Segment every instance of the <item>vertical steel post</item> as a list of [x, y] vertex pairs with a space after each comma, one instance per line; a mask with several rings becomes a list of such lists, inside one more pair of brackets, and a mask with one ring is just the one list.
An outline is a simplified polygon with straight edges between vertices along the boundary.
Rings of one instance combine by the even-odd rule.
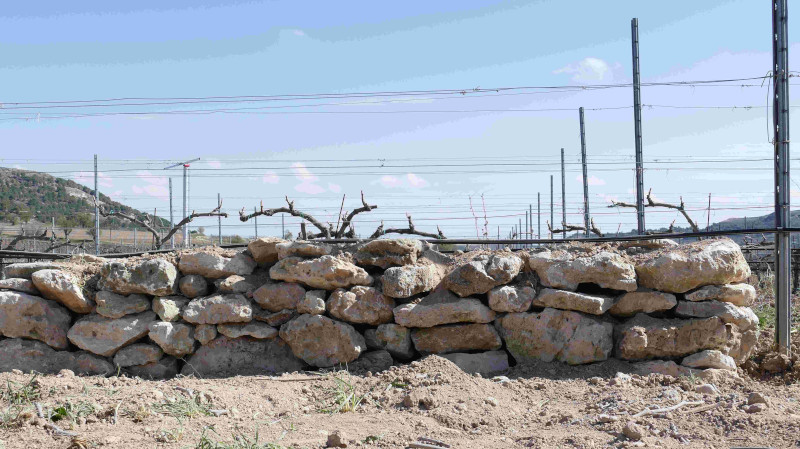
[[567, 238], [566, 225], [567, 221], [566, 216], [566, 210], [565, 187], [565, 161], [564, 150], [565, 149], [561, 148], [561, 165], [562, 197], [562, 229], [563, 231], [562, 238], [565, 239]]
[[99, 214], [99, 202], [98, 179], [98, 168], [97, 153], [94, 156], [94, 185], [95, 207], [95, 255], [99, 254], [100, 237]]
[[707, 219], [707, 227], [706, 231], [708, 232], [710, 229], [710, 219], [711, 199], [711, 193], [709, 193], [708, 200]]
[[[187, 188], [188, 164], [183, 164], [183, 218], [185, 219], [188, 215], [187, 192]], [[188, 225], [184, 223], [183, 230], [183, 246], [188, 248]]]
[[588, 194], [588, 181], [587, 158], [585, 137], [584, 110], [582, 106], [579, 109], [580, 132], [582, 163], [583, 185], [584, 209], [584, 216], [585, 236], [589, 238], [590, 232], [589, 197]]
[[[222, 241], [221, 222], [221, 216], [218, 216], [218, 227], [219, 243], [221, 247], [222, 245]], [[218, 205], [221, 204], [221, 200], [220, 193], [218, 193]]]
[[791, 260], [790, 233], [780, 230], [790, 227], [790, 175], [789, 96], [788, 37], [788, 0], [773, 0], [773, 76], [774, 84], [773, 117], [775, 153], [775, 225], [778, 230], [775, 237], [776, 297], [776, 336], [778, 351], [788, 355], [790, 351], [791, 313]]
[[637, 230], [639, 235], [645, 234], [645, 220], [643, 174], [642, 128], [641, 126], [640, 69], [639, 46], [638, 23], [638, 18], [633, 18], [631, 22], [633, 71], [633, 87], [635, 142], [636, 185], [637, 225]]
[[[170, 218], [170, 231], [174, 226], [173, 203], [173, 199], [172, 178], [170, 177], [168, 178], [169, 184], [169, 196]], [[175, 244], [174, 233], [170, 240], [171, 249], [175, 248], [174, 242]]]
[[279, 238], [283, 239], [287, 237], [286, 236], [284, 226], [284, 214], [281, 214], [281, 237]]
[[[529, 220], [529, 215], [527, 211], [525, 213], [525, 223], [524, 234], [524, 238], [528, 239]], [[522, 246], [526, 246], [526, 244]]]
[[135, 226], [133, 230], [134, 252], [136, 250], [137, 246], [137, 229]]
[[[254, 222], [255, 238], [258, 239], [258, 231], [257, 216], [254, 216]], [[254, 213], [257, 212], [257, 209], [254, 205]]]
[[[555, 226], [554, 219], [554, 177], [552, 174], [550, 177], [550, 219], [551, 227]], [[551, 240], [553, 237], [553, 233], [552, 232], [548, 233]]]
[[541, 196], [540, 192], [537, 192], [537, 239], [541, 239]]

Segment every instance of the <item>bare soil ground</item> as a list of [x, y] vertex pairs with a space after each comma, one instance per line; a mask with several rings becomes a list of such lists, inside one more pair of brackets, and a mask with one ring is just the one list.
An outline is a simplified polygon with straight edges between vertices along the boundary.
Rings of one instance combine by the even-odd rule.
[[[131, 378], [74, 377], [67, 372], [57, 376], [37, 376], [15, 373], [0, 373], [0, 439], [5, 449], [114, 447], [119, 448], [244, 448], [325, 447], [329, 433], [340, 431], [347, 447], [402, 448], [424, 436], [445, 442], [455, 448], [509, 448], [694, 447], [800, 447], [800, 386], [793, 373], [772, 374], [756, 368], [712, 380], [719, 394], [696, 394], [695, 387], [708, 381], [688, 376], [678, 379], [657, 375], [627, 377], [616, 374], [632, 371], [629, 364], [617, 360], [577, 367], [552, 362], [513, 368], [501, 378], [490, 379], [464, 373], [444, 358], [433, 356], [380, 373], [353, 375], [341, 370], [324, 373], [294, 373], [276, 377], [238, 377], [223, 379], [180, 378], [167, 381], [147, 381]], [[761, 411], [749, 414], [747, 403], [751, 392], [765, 396], [769, 404]], [[673, 406], [683, 401], [701, 402], [672, 411], [633, 417], [647, 409]], [[623, 426], [633, 420], [643, 435], [639, 441], [623, 435]], [[768, 353], [770, 334], [766, 334], [758, 358]], [[59, 436], [53, 426], [78, 436]], [[43, 418], [37, 416], [36, 404], [40, 404]]]

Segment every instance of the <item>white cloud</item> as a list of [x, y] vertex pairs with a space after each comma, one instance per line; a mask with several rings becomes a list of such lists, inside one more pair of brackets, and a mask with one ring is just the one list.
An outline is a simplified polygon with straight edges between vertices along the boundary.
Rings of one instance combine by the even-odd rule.
[[406, 177], [411, 187], [416, 188], [423, 188], [429, 185], [428, 181], [412, 173], [408, 173]]
[[215, 169], [219, 169], [222, 167], [222, 163], [220, 161], [216, 160], [209, 160], [204, 162], [211, 168]]
[[269, 171], [264, 174], [262, 178], [262, 182], [268, 184], [276, 184], [278, 183], [280, 179], [278, 175], [274, 172], [273, 171]]
[[[88, 186], [92, 188], [94, 187], [94, 173], [92, 172], [83, 171], [78, 173], [74, 179], [77, 182]], [[102, 172], [98, 172], [98, 187], [106, 187], [108, 188], [113, 187], [113, 179], [109, 176]]]
[[572, 75], [572, 81], [579, 82], [587, 82], [608, 81], [613, 78], [610, 65], [605, 61], [601, 59], [592, 57], [588, 57], [582, 60], [553, 71], [554, 75], [563, 73]]
[[325, 189], [318, 185], [313, 183], [304, 182], [295, 186], [295, 190], [302, 193], [313, 194], [317, 194], [325, 192]]
[[334, 193], [340, 193], [341, 191], [341, 186], [337, 184], [333, 183], [329, 183], [328, 186], [328, 190], [329, 190]]
[[324, 190], [326, 189], [314, 183], [320, 179], [315, 175], [301, 162], [297, 162], [291, 165], [297, 179], [302, 182], [294, 187], [296, 191], [309, 194], [318, 194], [326, 191]]
[[149, 184], [157, 185], [162, 186], [167, 186], [169, 181], [166, 176], [155, 175], [148, 171], [139, 171], [136, 176]]
[[[588, 178], [588, 185], [591, 186], [601, 186], [606, 185], [606, 181], [604, 179], [597, 177], [591, 174]], [[582, 175], [577, 175], [575, 179], [577, 181], [582, 183], [583, 181]]]
[[402, 185], [402, 181], [395, 177], [390, 175], [384, 175], [377, 181], [383, 186], [387, 188], [391, 188], [398, 187]]
[[305, 32], [299, 29], [296, 29], [292, 30], [293, 34], [297, 36], [304, 36], [306, 35]]

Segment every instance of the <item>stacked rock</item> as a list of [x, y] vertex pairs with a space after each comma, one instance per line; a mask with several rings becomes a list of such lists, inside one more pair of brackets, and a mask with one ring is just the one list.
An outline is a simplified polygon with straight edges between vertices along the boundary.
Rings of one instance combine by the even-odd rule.
[[637, 362], [641, 370], [683, 374], [695, 369], [734, 369], [748, 358], [758, 338], [758, 320], [749, 307], [755, 299], [755, 288], [744, 283], [751, 273], [738, 246], [729, 239], [706, 240], [681, 246], [669, 241], [610, 245], [568, 244], [521, 251], [474, 251], [449, 258], [418, 239], [378, 240], [350, 246], [266, 238], [252, 241], [245, 252], [218, 249], [179, 252], [168, 259], [155, 257], [78, 264], [64, 263], [13, 264], [5, 268], [0, 287], [0, 361], [0, 371], [18, 369], [50, 373], [66, 368], [82, 374], [110, 374], [119, 371], [146, 378], [169, 378], [179, 373], [201, 377], [289, 372], [311, 367], [323, 368], [337, 366], [376, 371], [429, 354], [445, 356], [466, 371], [487, 373], [505, 370], [514, 362], [557, 361], [575, 365], [602, 361], [612, 357]]

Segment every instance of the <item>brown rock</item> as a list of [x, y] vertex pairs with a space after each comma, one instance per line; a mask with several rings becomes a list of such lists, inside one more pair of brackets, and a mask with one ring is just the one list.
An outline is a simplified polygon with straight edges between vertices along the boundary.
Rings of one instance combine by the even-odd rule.
[[181, 357], [193, 353], [195, 346], [194, 327], [190, 325], [180, 323], [164, 322], [155, 322], [150, 324], [148, 337], [154, 342], [167, 354], [177, 357]]
[[633, 316], [639, 313], [646, 313], [661, 312], [669, 310], [677, 305], [677, 299], [673, 294], [644, 289], [626, 293], [620, 296], [616, 303], [607, 311], [612, 315], [624, 317]]
[[167, 296], [165, 297], [156, 297], [152, 302], [152, 308], [162, 321], [172, 322], [180, 320], [182, 311], [188, 304], [190, 300], [180, 296]]
[[249, 300], [241, 294], [228, 294], [224, 295], [214, 295], [206, 297], [193, 299], [189, 303], [183, 310], [181, 315], [184, 320], [190, 323], [197, 324], [217, 324], [250, 322], [252, 319], [252, 306]]
[[233, 275], [222, 279], [218, 279], [213, 283], [219, 293], [243, 293], [241, 294], [253, 293], [257, 287], [252, 283], [248, 281], [247, 277], [238, 275]]
[[142, 343], [137, 343], [125, 347], [119, 350], [113, 357], [114, 365], [124, 368], [137, 365], [144, 365], [150, 363], [156, 362], [161, 359], [164, 353], [158, 346]]
[[495, 312], [490, 309], [477, 299], [471, 298], [459, 298], [447, 290], [443, 289], [438, 289], [426, 297], [415, 303], [406, 304], [396, 307], [393, 311], [396, 323], [406, 327], [431, 327], [443, 324], [465, 322], [488, 323], [494, 320]]
[[126, 315], [138, 313], [146, 311], [152, 307], [149, 299], [143, 295], [138, 294], [134, 294], [127, 296], [119, 295], [111, 292], [103, 291], [99, 291], [95, 296], [97, 306], [96, 313], [109, 318], [120, 318]]
[[247, 336], [258, 339], [266, 339], [273, 338], [278, 335], [278, 330], [262, 322], [253, 322], [245, 324], [221, 324], [217, 325], [217, 329], [218, 333], [231, 338], [237, 338]]
[[0, 334], [10, 338], [27, 338], [41, 341], [57, 349], [66, 349], [68, 345], [67, 336], [70, 327], [71, 319], [68, 310], [55, 302], [23, 293], [10, 291], [0, 291]]
[[278, 261], [278, 253], [276, 245], [280, 243], [287, 243], [287, 241], [276, 237], [266, 237], [264, 238], [259, 238], [251, 241], [248, 245], [248, 249], [255, 261], [259, 264], [270, 264]]
[[412, 330], [411, 338], [416, 350], [423, 354], [437, 354], [478, 350], [484, 351], [500, 349], [502, 342], [496, 330], [489, 324], [457, 324]]
[[591, 283], [604, 288], [626, 291], [633, 291], [637, 290], [636, 274], [633, 266], [627, 259], [620, 255], [609, 251], [601, 251], [588, 255], [578, 255], [563, 250], [553, 251], [549, 250], [533, 251], [528, 255], [528, 265], [539, 277], [542, 285], [554, 288], [575, 291], [580, 283]]
[[740, 331], [745, 331], [758, 328], [759, 322], [758, 318], [752, 310], [748, 307], [739, 307], [727, 302], [713, 301], [692, 302], [686, 301], [679, 301], [677, 308], [675, 310], [675, 315], [682, 317], [703, 318], [717, 316], [721, 318], [724, 322], [736, 324]]
[[392, 321], [395, 304], [394, 300], [385, 296], [377, 289], [372, 287], [356, 286], [347, 291], [343, 289], [335, 290], [327, 301], [326, 308], [329, 314], [334, 317], [351, 323], [366, 324], [374, 326]]
[[331, 254], [331, 245], [305, 241], [288, 241], [276, 245], [279, 259], [284, 259], [289, 257], [314, 258]]
[[391, 323], [379, 325], [375, 331], [375, 338], [378, 344], [381, 349], [386, 349], [392, 356], [401, 360], [408, 360], [412, 358], [414, 354], [414, 350], [411, 338], [411, 329]]
[[281, 327], [279, 336], [290, 345], [294, 354], [309, 364], [318, 367], [328, 367], [351, 362], [356, 359], [366, 348], [364, 338], [351, 326], [323, 316], [303, 314]]
[[197, 350], [187, 361], [180, 373], [187, 375], [193, 374], [199, 377], [223, 377], [227, 375], [259, 375], [298, 371], [304, 368], [305, 364], [293, 355], [289, 346], [282, 340], [278, 338], [259, 340], [246, 337], [231, 339], [224, 336], [220, 336]]
[[253, 298], [257, 304], [263, 308], [272, 312], [278, 312], [285, 309], [296, 309], [298, 303], [304, 298], [306, 291], [302, 286], [296, 283], [285, 283], [269, 283], [262, 286], [253, 292]]
[[484, 254], [477, 256], [471, 261], [457, 267], [444, 278], [443, 286], [461, 297], [477, 294], [483, 294], [495, 287], [509, 282], [518, 275], [522, 266], [522, 261], [518, 256], [508, 253]]
[[295, 310], [286, 309], [273, 313], [257, 307], [253, 309], [253, 320], [264, 322], [270, 326], [275, 327], [279, 327], [289, 321], [297, 315]]
[[297, 312], [301, 314], [321, 315], [324, 314], [326, 309], [325, 300], [327, 293], [325, 290], [313, 290], [305, 293], [304, 298], [297, 304]]
[[441, 281], [444, 277], [446, 268], [444, 266], [436, 264], [429, 264], [425, 265], [411, 265], [399, 267], [391, 267], [386, 270], [381, 278], [382, 288], [384, 295], [394, 298], [408, 298], [415, 295], [428, 292], [434, 289]]
[[629, 440], [637, 441], [641, 440], [644, 436], [644, 430], [638, 425], [632, 421], [628, 421], [623, 428], [622, 432]]
[[686, 357], [682, 360], [681, 364], [692, 368], [703, 369], [709, 368], [718, 369], [723, 369], [732, 371], [736, 371], [736, 364], [733, 358], [717, 350], [705, 350]]
[[536, 295], [536, 290], [532, 287], [526, 286], [503, 285], [505, 286], [496, 287], [488, 292], [489, 307], [496, 312], [527, 312], [530, 308]]
[[41, 295], [34, 285], [32, 281], [28, 279], [18, 278], [11, 278], [9, 279], [0, 279], [0, 290], [11, 290], [29, 294], [37, 296]]
[[45, 269], [34, 272], [31, 278], [34, 285], [42, 294], [45, 298], [57, 301], [58, 302], [74, 312], [83, 314], [93, 312], [95, 305], [93, 301], [85, 297], [81, 289], [77, 286], [74, 278], [71, 274], [58, 270]]
[[252, 273], [256, 266], [256, 262], [250, 257], [241, 252], [230, 258], [218, 254], [205, 252], [190, 253], [182, 254], [179, 261], [178, 268], [184, 274], [193, 274], [200, 275], [206, 278], [213, 279], [223, 278], [233, 275], [248, 275]]
[[595, 315], [601, 315], [611, 308], [615, 302], [615, 298], [602, 295], [592, 295], [548, 288], [541, 290], [537, 296], [533, 301], [533, 305], [537, 307], [549, 307], [564, 310], [573, 310]]
[[325, 255], [316, 259], [308, 260], [296, 257], [291, 257], [281, 260], [270, 268], [270, 277], [275, 280], [290, 282], [297, 282], [318, 289], [333, 290], [337, 288], [348, 288], [355, 285], [371, 285], [373, 280], [364, 269], [360, 268], [345, 260], [329, 255]]
[[9, 372], [16, 369], [27, 373], [33, 371], [44, 374], [55, 374], [66, 369], [80, 375], [97, 375], [104, 376], [112, 374], [115, 370], [111, 363], [102, 358], [83, 351], [72, 352], [66, 351], [56, 351], [46, 344], [36, 341], [22, 339], [10, 338], [8, 339], [0, 340], [0, 372]]
[[186, 275], [181, 278], [179, 282], [179, 288], [181, 293], [187, 298], [192, 299], [196, 297], [207, 295], [208, 285], [204, 277], [197, 275]]
[[725, 323], [718, 317], [703, 319], [656, 319], [644, 314], [638, 314], [632, 319], [617, 326], [615, 330], [616, 354], [620, 358], [628, 360], [636, 360], [654, 358], [669, 358], [686, 356], [707, 349], [724, 349], [727, 343], [727, 334]]
[[54, 269], [56, 270], [62, 268], [61, 265], [56, 262], [48, 261], [42, 261], [40, 262], [16, 263], [8, 265], [3, 268], [3, 278], [21, 278], [31, 280], [31, 275], [37, 271], [45, 269]]
[[141, 365], [129, 366], [123, 370], [127, 375], [144, 379], [155, 380], [169, 379], [175, 377], [178, 373], [178, 362], [175, 357], [167, 356], [157, 361]]
[[217, 337], [217, 329], [215, 325], [205, 324], [200, 324], [195, 327], [194, 335], [195, 339], [203, 345], [206, 345]]
[[423, 244], [421, 241], [412, 239], [378, 239], [367, 243], [358, 250], [355, 255], [355, 260], [357, 264], [364, 266], [376, 266], [385, 269], [395, 266], [414, 265], [423, 249]]
[[133, 315], [127, 315], [118, 319], [111, 319], [96, 315], [87, 315], [78, 320], [69, 330], [67, 337], [74, 344], [80, 348], [102, 356], [111, 356], [119, 349], [140, 339], [147, 335], [150, 324], [156, 320], [156, 314], [149, 311]]
[[98, 285], [99, 290], [111, 291], [118, 294], [128, 295], [137, 293], [158, 296], [174, 295], [177, 291], [177, 282], [178, 272], [174, 265], [162, 259], [150, 259], [128, 265], [123, 262], [106, 262], [101, 268], [101, 279]]

